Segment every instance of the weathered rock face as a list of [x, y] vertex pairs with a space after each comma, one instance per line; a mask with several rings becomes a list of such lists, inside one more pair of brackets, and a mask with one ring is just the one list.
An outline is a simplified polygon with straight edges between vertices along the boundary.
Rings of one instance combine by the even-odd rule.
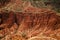
[[[16, 16], [18, 25], [19, 23], [20, 25], [22, 21], [24, 21], [24, 25], [25, 25], [29, 28], [30, 27], [34, 28], [32, 27], [36, 28], [34, 27], [39, 24], [40, 26], [38, 27], [44, 27], [42, 28], [47, 27], [50, 29], [52, 27], [56, 27], [53, 25], [56, 25], [58, 21], [57, 18], [58, 18], [56, 14], [54, 13], [34, 13], [36, 14], [32, 13], [17, 13]], [[24, 29], [25, 29], [25, 28], [24, 27]]]
[[[35, 36], [41, 33], [50, 34], [57, 33], [54, 31], [60, 29], [60, 24], [59, 20], [60, 20], [59, 16], [57, 15], [53, 12], [45, 12], [41, 13], [34, 13], [36, 14], [32, 13], [17, 13], [16, 16], [18, 20], [17, 22], [19, 25], [18, 32], [18, 34], [20, 30], [23, 34], [26, 33], [25, 35], [28, 37]], [[20, 20], [20, 18], [21, 18], [21, 19]]]
[[6, 35], [8, 33], [8, 29], [11, 28], [11, 27], [14, 23], [15, 22], [14, 19], [14, 13], [12, 12], [6, 13], [8, 12], [1, 12], [0, 15], [1, 15], [0, 20], [1, 18], [0, 27], [0, 34], [1, 36], [0, 37]]
[[[8, 35], [8, 34], [22, 33], [20, 34], [22, 35], [18, 34], [19, 35], [26, 38], [26, 37], [29, 38], [32, 36], [35, 36], [41, 33], [42, 32], [46, 34], [48, 33], [49, 34], [53, 31], [59, 29], [60, 29], [60, 24], [59, 20], [60, 22], [60, 17], [57, 15], [52, 11], [48, 12], [50, 11], [36, 13], [29, 13], [25, 12], [27, 13], [21, 12], [16, 12], [16, 15], [15, 12], [12, 12], [12, 11], [8, 13], [4, 12], [0, 13], [1, 17], [0, 18], [2, 22], [0, 22], [0, 34], [1, 36], [0, 37], [3, 37], [4, 35], [4, 37]], [[12, 32], [13, 33], [11, 33], [11, 32]]]
[[[11, 24], [15, 22], [14, 19], [14, 13], [12, 12], [6, 13], [8, 12], [2, 12], [1, 15], [2, 15], [1, 18], [2, 22], [1, 25], [4, 24], [10, 25]], [[9, 13], [10, 13], [10, 14], [9, 15]]]

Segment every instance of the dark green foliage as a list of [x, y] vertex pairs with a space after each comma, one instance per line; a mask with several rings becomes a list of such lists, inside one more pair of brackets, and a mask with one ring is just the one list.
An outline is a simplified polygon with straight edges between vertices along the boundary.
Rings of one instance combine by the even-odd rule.
[[30, 0], [30, 1], [32, 5], [32, 6], [41, 8], [42, 7], [46, 6], [45, 5], [42, 1], [43, 0]]
[[52, 0], [53, 2], [53, 6], [54, 6], [56, 11], [60, 12], [60, 0]]
[[41, 1], [39, 0], [32, 0], [35, 1]]

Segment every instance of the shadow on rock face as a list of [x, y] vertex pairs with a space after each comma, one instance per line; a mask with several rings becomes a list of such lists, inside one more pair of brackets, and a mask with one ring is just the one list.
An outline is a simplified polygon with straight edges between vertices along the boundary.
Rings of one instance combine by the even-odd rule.
[[8, 4], [10, 4], [8, 3], [12, 1], [10, 0], [0, 0], [0, 8], [1, 8], [7, 5]]

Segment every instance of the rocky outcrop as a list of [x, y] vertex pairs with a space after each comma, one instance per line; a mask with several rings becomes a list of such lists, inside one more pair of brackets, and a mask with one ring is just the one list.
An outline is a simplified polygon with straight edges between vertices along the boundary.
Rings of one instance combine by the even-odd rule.
[[[37, 12], [39, 13], [29, 12], [13, 12], [11, 11], [7, 13], [8, 12], [4, 12], [0, 13], [1, 17], [0, 18], [2, 22], [0, 24], [0, 37], [2, 38], [3, 36], [3, 38], [7, 36], [8, 35], [10, 35], [10, 39], [11, 37], [12, 36], [16, 34], [19, 35], [23, 38], [25, 39], [26, 38], [28, 38], [39, 35], [40, 33], [47, 34], [53, 34], [57, 32], [55, 32], [56, 30], [60, 29], [60, 16], [56, 15], [56, 13], [52, 11], [49, 11], [45, 10], [47, 11]], [[23, 40], [24, 39], [22, 39], [22, 40]], [[26, 40], [27, 40], [28, 39], [26, 39]], [[60, 31], [60, 30], [59, 30], [59, 31]]]
[[[47, 33], [46, 31], [48, 31], [48, 30], [57, 30], [58, 28], [57, 26], [58, 26], [58, 24], [60, 24], [58, 21], [59, 19], [58, 16], [53, 12], [48, 13], [48, 12], [43, 12], [43, 13], [35, 13], [35, 14], [34, 13], [18, 13], [16, 15], [17, 16], [17, 19], [18, 21], [17, 22], [19, 24], [19, 29], [18, 29], [19, 31], [25, 31], [26, 30], [30, 31], [28, 32], [28, 35], [32, 34], [32, 33], [35, 33], [35, 31], [37, 31], [37, 33], [40, 33], [40, 32], [38, 32], [37, 30], [39, 30], [42, 29], [42, 31], [45, 31]], [[31, 33], [29, 34], [29, 33]], [[35, 35], [33, 34], [33, 35]]]

